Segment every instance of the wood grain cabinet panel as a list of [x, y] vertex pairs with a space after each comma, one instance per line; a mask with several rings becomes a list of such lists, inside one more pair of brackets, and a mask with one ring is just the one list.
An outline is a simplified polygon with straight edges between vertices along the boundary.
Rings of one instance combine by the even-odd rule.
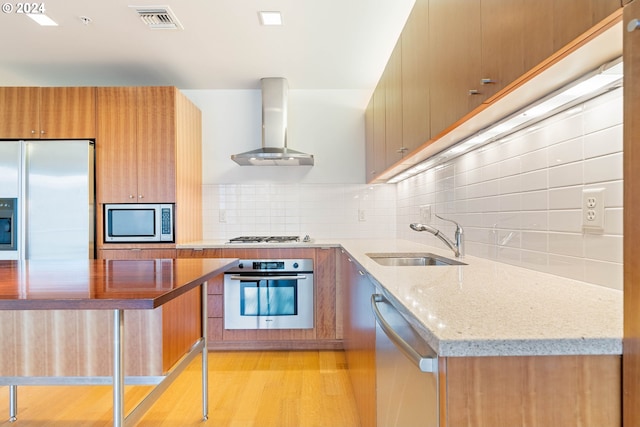
[[352, 260], [346, 252], [342, 251], [339, 259], [340, 267], [339, 286], [344, 289], [343, 319], [344, 325], [344, 348], [360, 421], [363, 427], [375, 427], [377, 422], [376, 393], [375, 319], [371, 310], [370, 301], [371, 296], [374, 291], [374, 286], [363, 273], [359, 265]]
[[91, 87], [0, 87], [0, 138], [15, 139], [94, 139], [96, 135], [96, 121], [95, 117], [96, 89]]
[[430, 139], [430, 109], [429, 70], [430, 66], [429, 39], [429, 4], [428, 0], [416, 0], [412, 11], [401, 34], [402, 55], [401, 66], [402, 77], [401, 81], [402, 91], [402, 142], [405, 149], [404, 155], [410, 153]]
[[621, 393], [619, 385], [621, 378], [621, 361], [619, 356], [573, 356], [453, 357], [440, 360], [440, 394], [441, 410], [446, 411], [441, 417], [441, 427], [485, 427], [506, 426], [541, 427], [553, 426], [574, 427], [616, 427], [621, 425]]
[[[430, 85], [431, 138], [436, 137], [482, 103], [484, 97], [480, 94], [481, 40], [480, 0], [429, 0], [429, 50], [431, 57], [429, 74]], [[470, 94], [470, 91], [477, 91], [477, 94]]]
[[372, 182], [375, 177], [375, 163], [374, 154], [375, 150], [374, 145], [374, 97], [372, 96], [366, 108], [365, 113], [365, 182]]
[[640, 265], [637, 260], [640, 253], [637, 242], [640, 237], [640, 212], [640, 142], [640, 29], [630, 32], [625, 29], [633, 19], [640, 19], [640, 0], [636, 0], [624, 6], [623, 16], [624, 30], [623, 46], [624, 68], [624, 86], [623, 90], [624, 116], [623, 120], [624, 134], [624, 292], [623, 383], [623, 414], [625, 426], [640, 426], [640, 352]]
[[173, 112], [175, 105], [175, 87], [110, 87], [98, 89], [98, 143], [97, 168], [98, 173], [97, 192], [98, 200], [103, 203], [168, 203], [175, 202], [175, 118]]
[[385, 82], [385, 137], [384, 170], [401, 160], [407, 150], [403, 144], [403, 93], [402, 89], [403, 85], [402, 76], [402, 43], [398, 40], [384, 71], [383, 78]]

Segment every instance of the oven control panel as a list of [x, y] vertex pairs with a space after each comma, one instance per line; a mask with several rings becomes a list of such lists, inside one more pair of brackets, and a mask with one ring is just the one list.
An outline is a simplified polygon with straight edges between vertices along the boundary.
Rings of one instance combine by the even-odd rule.
[[256, 272], [306, 272], [310, 273], [313, 272], [313, 259], [290, 259], [266, 260], [240, 259], [238, 266], [227, 271], [227, 273]]

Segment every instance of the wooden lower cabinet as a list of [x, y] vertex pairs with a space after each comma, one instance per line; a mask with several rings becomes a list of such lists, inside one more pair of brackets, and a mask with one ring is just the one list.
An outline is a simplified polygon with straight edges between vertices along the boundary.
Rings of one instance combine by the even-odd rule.
[[207, 336], [209, 349], [230, 350], [267, 350], [342, 349], [342, 343], [335, 333], [342, 328], [337, 325], [338, 317], [336, 313], [336, 248], [226, 248], [224, 249], [178, 249], [177, 258], [220, 258], [261, 259], [313, 258], [314, 262], [314, 283], [315, 327], [311, 329], [249, 330], [232, 330], [224, 328], [224, 299], [223, 276], [218, 277], [208, 283], [208, 327]]
[[613, 355], [587, 356], [455, 357], [440, 359], [440, 427], [489, 427], [502, 426], [535, 427], [560, 426], [567, 427], [612, 427], [621, 426], [621, 357]]
[[371, 310], [370, 299], [374, 291], [374, 287], [365, 274], [363, 269], [345, 252], [341, 250], [339, 262], [339, 287], [344, 289], [343, 299], [344, 338], [343, 343], [358, 413], [362, 427], [371, 427], [376, 426], [376, 389], [375, 320]]

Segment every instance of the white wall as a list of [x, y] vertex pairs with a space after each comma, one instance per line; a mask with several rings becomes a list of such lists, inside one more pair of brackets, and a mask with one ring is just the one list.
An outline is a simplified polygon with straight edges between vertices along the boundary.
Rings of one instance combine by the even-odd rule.
[[[547, 120], [534, 128], [526, 130], [460, 157], [398, 184], [398, 237], [431, 244], [441, 244], [431, 234], [413, 232], [406, 226], [419, 220], [419, 205], [432, 205], [432, 211], [457, 220], [465, 227], [467, 253], [503, 262], [622, 290], [623, 183], [622, 146], [622, 88]], [[605, 231], [600, 234], [585, 233], [582, 228], [582, 190], [589, 188], [605, 188]], [[432, 223], [452, 236], [453, 228], [434, 218]]]
[[203, 239], [227, 239], [247, 234], [270, 235], [309, 235], [313, 238], [349, 238], [370, 237], [395, 238], [395, 185], [368, 186], [364, 182], [364, 111], [371, 95], [369, 91], [346, 90], [289, 90], [289, 124], [288, 147], [315, 155], [314, 167], [259, 167], [239, 166], [230, 159], [230, 155], [261, 147], [261, 95], [259, 90], [187, 90], [183, 92], [203, 111]]
[[364, 183], [364, 116], [364, 109], [370, 97], [370, 91], [350, 90], [289, 90], [288, 148], [315, 155], [315, 165], [311, 167], [241, 166], [229, 159], [231, 155], [261, 147], [261, 94], [259, 90], [185, 90], [184, 93], [202, 110], [203, 130], [203, 184], [285, 183]]

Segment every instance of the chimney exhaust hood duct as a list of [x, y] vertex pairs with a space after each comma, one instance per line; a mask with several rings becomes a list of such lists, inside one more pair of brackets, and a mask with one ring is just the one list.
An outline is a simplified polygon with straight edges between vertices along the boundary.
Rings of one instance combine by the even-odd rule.
[[287, 119], [288, 97], [288, 84], [285, 78], [262, 78], [261, 82], [262, 94], [262, 148], [238, 154], [232, 155], [231, 159], [242, 166], [312, 166], [314, 162], [314, 156], [287, 148]]

